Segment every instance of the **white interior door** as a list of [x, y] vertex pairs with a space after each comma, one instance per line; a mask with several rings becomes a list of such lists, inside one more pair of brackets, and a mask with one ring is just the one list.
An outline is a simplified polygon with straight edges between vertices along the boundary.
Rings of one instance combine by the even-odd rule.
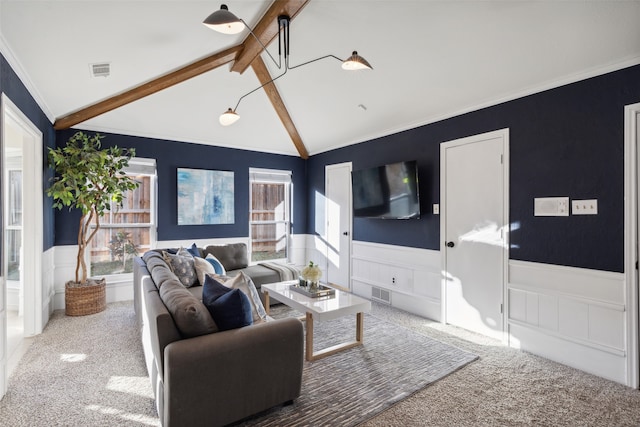
[[350, 258], [352, 214], [351, 199], [351, 174], [352, 166], [350, 162], [327, 166], [325, 175], [326, 217], [326, 246], [327, 250], [326, 257], [327, 262], [326, 269], [326, 282], [350, 289]]
[[508, 131], [504, 130], [448, 142], [441, 145], [441, 227], [443, 262], [444, 319], [448, 323], [503, 340], [504, 334], [504, 301], [506, 266], [508, 257], [507, 240], [508, 211], [507, 170]]
[[640, 251], [640, 132], [640, 103], [625, 106], [625, 187], [624, 191], [625, 211], [625, 231], [624, 235], [625, 255], [625, 279], [626, 285], [625, 298], [628, 308], [625, 312], [626, 319], [626, 356], [627, 360], [626, 385], [635, 388], [640, 387], [640, 351], [639, 347], [640, 339], [638, 335], [640, 330], [639, 319], [639, 279], [638, 262]]

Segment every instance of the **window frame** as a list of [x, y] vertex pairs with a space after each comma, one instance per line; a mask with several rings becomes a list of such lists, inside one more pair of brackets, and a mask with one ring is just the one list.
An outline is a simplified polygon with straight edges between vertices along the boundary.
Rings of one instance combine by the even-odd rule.
[[[143, 228], [149, 226], [149, 251], [157, 246], [157, 210], [158, 178], [157, 173], [156, 160], [152, 158], [133, 157], [129, 162], [129, 166], [123, 170], [127, 175], [134, 176], [146, 176], [150, 177], [150, 206], [149, 211], [150, 219], [149, 223], [106, 223], [100, 222], [100, 230], [109, 229]], [[108, 283], [112, 283], [127, 282], [133, 279], [133, 271], [126, 273], [120, 273], [100, 275], [100, 277], [104, 277]], [[85, 252], [85, 261], [88, 268], [89, 277], [93, 277], [91, 258], [91, 246]], [[89, 226], [94, 230], [95, 224], [94, 222]], [[112, 211], [117, 213], [117, 210]]]
[[[292, 171], [288, 170], [265, 169], [257, 168], [250, 168], [249, 173], [249, 227], [248, 250], [248, 257], [250, 264], [256, 264], [263, 261], [274, 262], [289, 262], [291, 258], [291, 232], [293, 212], [293, 190]], [[285, 213], [286, 219], [282, 220], [264, 221], [252, 221], [253, 205], [253, 183], [274, 184], [284, 184], [284, 191]], [[262, 224], [284, 224], [285, 227], [286, 257], [282, 258], [276, 258], [265, 260], [253, 261], [253, 243], [252, 226]]]

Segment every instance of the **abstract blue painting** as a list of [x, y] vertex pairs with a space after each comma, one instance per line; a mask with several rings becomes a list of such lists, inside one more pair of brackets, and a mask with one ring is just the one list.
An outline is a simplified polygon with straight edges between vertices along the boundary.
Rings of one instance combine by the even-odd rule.
[[195, 169], [177, 168], [178, 225], [228, 224], [234, 224], [234, 172], [228, 171], [219, 171]]

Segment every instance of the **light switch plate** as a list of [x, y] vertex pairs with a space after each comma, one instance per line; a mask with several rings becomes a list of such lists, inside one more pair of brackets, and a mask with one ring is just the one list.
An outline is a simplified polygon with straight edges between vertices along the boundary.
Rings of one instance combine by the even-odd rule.
[[598, 215], [597, 199], [590, 199], [588, 200], [572, 200], [572, 215]]
[[433, 214], [435, 215], [439, 215], [439, 204], [433, 204]]
[[569, 197], [550, 197], [548, 198], [534, 198], [534, 216], [569, 216]]

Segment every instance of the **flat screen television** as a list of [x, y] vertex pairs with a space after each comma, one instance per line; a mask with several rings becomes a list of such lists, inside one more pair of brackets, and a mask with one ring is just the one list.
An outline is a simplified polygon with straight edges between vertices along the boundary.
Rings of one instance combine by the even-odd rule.
[[354, 217], [390, 219], [420, 219], [420, 208], [417, 161], [406, 161], [353, 171], [352, 176], [353, 211]]

